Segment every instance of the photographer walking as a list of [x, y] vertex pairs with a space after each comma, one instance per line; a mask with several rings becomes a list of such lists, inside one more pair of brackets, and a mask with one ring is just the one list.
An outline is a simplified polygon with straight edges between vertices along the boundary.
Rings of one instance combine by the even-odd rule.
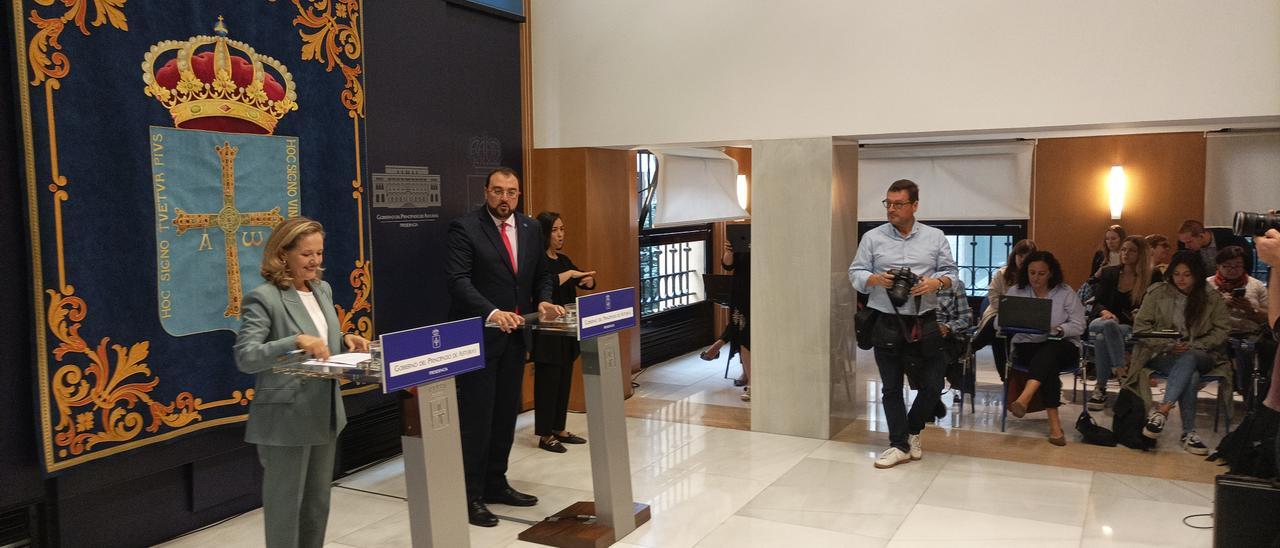
[[[889, 430], [890, 446], [875, 462], [876, 468], [887, 468], [922, 457], [920, 433], [939, 401], [945, 367], [943, 340], [937, 322], [937, 290], [950, 287], [958, 279], [956, 264], [943, 231], [916, 222], [915, 215], [919, 207], [919, 188], [914, 182], [902, 178], [890, 186], [882, 203], [886, 209], [888, 222], [869, 231], [863, 236], [848, 273], [854, 290], [869, 294], [868, 306], [878, 312], [871, 332], [875, 358], [882, 382], [882, 399]], [[903, 379], [907, 369], [912, 369], [922, 384], [909, 414], [903, 398]]]

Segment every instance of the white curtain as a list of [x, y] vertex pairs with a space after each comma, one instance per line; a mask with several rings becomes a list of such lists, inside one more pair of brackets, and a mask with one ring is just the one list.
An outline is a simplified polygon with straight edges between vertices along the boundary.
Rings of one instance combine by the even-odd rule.
[[929, 144], [866, 146], [859, 150], [858, 218], [864, 221], [885, 219], [885, 212], [881, 203], [890, 184], [899, 179], [910, 179], [920, 186], [920, 208], [916, 217], [923, 220], [1006, 220], [1029, 219], [1034, 142], [1004, 142], [971, 144]]
[[1209, 133], [1206, 140], [1205, 207], [1204, 223], [1208, 226], [1231, 226], [1235, 210], [1257, 212], [1280, 208], [1280, 132], [1247, 133]]
[[654, 216], [652, 226], [656, 228], [697, 224], [749, 218], [749, 214], [738, 205], [736, 181], [738, 170], [737, 161], [717, 150], [690, 148], [672, 149], [649, 149], [656, 155], [658, 170]]

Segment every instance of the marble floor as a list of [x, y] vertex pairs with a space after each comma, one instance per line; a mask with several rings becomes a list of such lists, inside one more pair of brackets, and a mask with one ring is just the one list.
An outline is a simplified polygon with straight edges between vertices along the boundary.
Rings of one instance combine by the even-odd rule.
[[[870, 359], [860, 359], [857, 374], [859, 397], [867, 403], [857, 422], [829, 441], [749, 432], [749, 404], [737, 398], [742, 391], [723, 378], [724, 361], [711, 364], [689, 355], [640, 374], [635, 397], [628, 401], [628, 433], [634, 498], [651, 506], [654, 518], [615, 545], [624, 547], [857, 546], [1211, 546], [1212, 477], [1216, 467], [1184, 452], [1162, 437], [1159, 451], [1146, 453], [1074, 443], [1057, 449], [1044, 442], [1044, 418], [1010, 419], [1008, 433], [999, 433], [998, 405], [990, 403], [999, 389], [993, 372], [981, 374], [977, 413], [955, 409], [925, 432], [925, 458], [887, 470], [876, 470], [871, 463], [885, 444], [884, 423], [876, 400], [880, 390]], [[509, 476], [515, 488], [540, 496], [541, 504], [530, 508], [491, 506], [502, 519], [496, 528], [469, 527], [472, 547], [536, 546], [516, 539], [528, 525], [577, 501], [592, 499], [589, 454], [586, 446], [571, 446], [565, 455], [537, 450], [530, 412], [519, 417]], [[396, 458], [335, 481], [326, 547], [410, 546], [402, 460]], [[162, 545], [168, 547], [257, 546], [262, 544], [262, 511], [256, 510]], [[569, 429], [590, 438], [584, 414], [570, 414]], [[1107, 455], [1119, 456], [1125, 466], [1109, 465]], [[1064, 409], [1063, 418], [1073, 421], [1079, 410]], [[1198, 424], [1212, 420], [1203, 405]]]

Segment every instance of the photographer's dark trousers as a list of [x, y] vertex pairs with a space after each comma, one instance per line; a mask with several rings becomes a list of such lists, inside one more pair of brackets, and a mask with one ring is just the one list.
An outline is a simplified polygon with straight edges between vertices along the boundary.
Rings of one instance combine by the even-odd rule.
[[[942, 338], [937, 328], [936, 315], [932, 312], [927, 312], [919, 318], [921, 328], [917, 342], [908, 342], [902, 338], [897, 345], [877, 344], [874, 350], [874, 355], [882, 383], [882, 402], [889, 429], [890, 445], [905, 452], [909, 451], [908, 434], [918, 434], [932, 417], [943, 387], [946, 362], [945, 354], [942, 350]], [[887, 333], [896, 333], [900, 331], [893, 314], [881, 314], [877, 321], [877, 343], [892, 337]], [[909, 371], [917, 383], [918, 391], [909, 413], [906, 408], [903, 391], [904, 377]], [[911, 329], [917, 318], [910, 316], [902, 316], [907, 329]]]

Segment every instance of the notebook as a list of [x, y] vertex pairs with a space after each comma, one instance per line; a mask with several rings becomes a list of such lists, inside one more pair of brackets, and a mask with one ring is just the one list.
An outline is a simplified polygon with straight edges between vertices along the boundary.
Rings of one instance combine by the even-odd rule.
[[1049, 299], [1012, 296], [1006, 296], [1001, 299], [999, 307], [998, 320], [1001, 329], [1032, 330], [1048, 333], [1051, 327], [1052, 305], [1053, 301]]

